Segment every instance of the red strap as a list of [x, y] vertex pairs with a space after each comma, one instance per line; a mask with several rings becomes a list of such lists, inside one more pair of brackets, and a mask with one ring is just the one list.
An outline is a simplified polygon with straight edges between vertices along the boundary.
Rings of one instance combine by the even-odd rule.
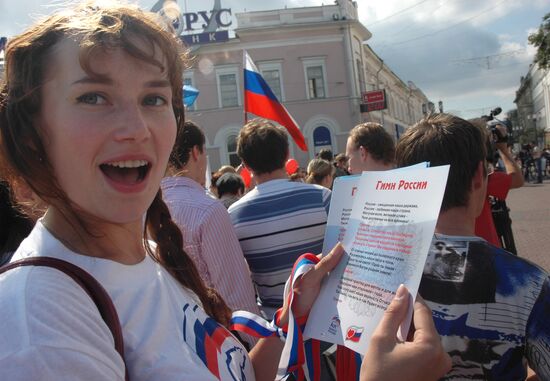
[[[86, 271], [75, 265], [60, 259], [49, 257], [32, 257], [13, 262], [1, 267], [0, 268], [0, 274], [15, 268], [26, 266], [40, 266], [54, 268], [64, 273], [69, 276], [82, 287], [96, 305], [103, 319], [107, 325], [113, 336], [115, 349], [120, 355], [125, 362], [124, 351], [124, 345], [121, 327], [118, 315], [110, 297], [98, 281]], [[125, 380], [129, 381], [128, 370], [125, 365]]]

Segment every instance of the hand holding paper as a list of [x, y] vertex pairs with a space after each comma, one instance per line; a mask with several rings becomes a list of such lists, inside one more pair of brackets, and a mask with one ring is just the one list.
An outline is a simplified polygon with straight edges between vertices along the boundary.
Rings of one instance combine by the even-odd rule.
[[[329, 254], [325, 256], [317, 263], [313, 269], [309, 271], [294, 283], [294, 290], [295, 294], [292, 307], [294, 316], [301, 317], [309, 313], [312, 306], [318, 296], [322, 281], [326, 274], [334, 268], [341, 260], [344, 252], [342, 244], [337, 244]], [[288, 316], [288, 299], [286, 296], [281, 317], [281, 324], [286, 324]]]
[[396, 334], [399, 327], [406, 315], [410, 296], [406, 288], [402, 284], [398, 289], [394, 298], [385, 312], [378, 326], [373, 333], [371, 339], [371, 344], [364, 358], [361, 369], [361, 381], [399, 380], [406, 379], [410, 381], [426, 381], [439, 379], [450, 370], [452, 364], [450, 358], [443, 348], [433, 322], [431, 310], [420, 297], [414, 304], [414, 324], [415, 330], [412, 342], [399, 342], [396, 338]]
[[[325, 248], [337, 238], [343, 239], [345, 255], [323, 284], [319, 296], [312, 309], [304, 335], [310, 337], [345, 346], [361, 354], [366, 352], [373, 333], [400, 284], [406, 285], [414, 298], [417, 292], [444, 193], [449, 166], [431, 168], [405, 168], [391, 171], [365, 172], [359, 177], [342, 180], [341, 184], [335, 183], [332, 199], [337, 202], [331, 205], [325, 238]], [[401, 337], [406, 337], [412, 313], [411, 307], [404, 320]]]

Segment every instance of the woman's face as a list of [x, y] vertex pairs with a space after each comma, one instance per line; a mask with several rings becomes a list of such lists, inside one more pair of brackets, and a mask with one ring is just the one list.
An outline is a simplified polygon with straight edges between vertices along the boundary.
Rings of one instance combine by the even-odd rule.
[[[103, 75], [102, 79], [92, 78], [79, 65], [79, 48], [76, 42], [65, 40], [57, 45], [49, 62], [42, 93], [42, 105], [38, 126], [45, 134], [45, 147], [59, 185], [75, 205], [77, 213], [83, 212], [110, 223], [128, 223], [140, 220], [158, 191], [176, 135], [176, 122], [172, 106], [172, 91], [167, 75], [157, 67], [129, 56], [120, 48], [98, 52], [90, 58], [91, 71]], [[162, 63], [162, 58], [157, 48], [157, 57]]]

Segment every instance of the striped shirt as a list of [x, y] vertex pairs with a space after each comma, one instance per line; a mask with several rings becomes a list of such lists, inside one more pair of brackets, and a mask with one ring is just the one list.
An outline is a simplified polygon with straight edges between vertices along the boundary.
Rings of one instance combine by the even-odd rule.
[[267, 307], [280, 307], [283, 302], [284, 285], [290, 274], [294, 262], [301, 254], [309, 252], [316, 254], [321, 253], [330, 201], [331, 191], [321, 186], [290, 181], [285, 179], [277, 179], [260, 184], [229, 208], [229, 213], [246, 259], [250, 268], [260, 304]]
[[162, 180], [161, 185], [164, 200], [168, 206], [173, 219], [181, 230], [184, 241], [184, 249], [194, 262], [202, 278], [207, 285], [214, 288], [219, 292], [231, 309], [236, 310], [245, 310], [254, 313], [259, 312], [249, 271], [226, 209], [221, 202], [208, 196], [200, 184], [187, 177], [167, 177]]

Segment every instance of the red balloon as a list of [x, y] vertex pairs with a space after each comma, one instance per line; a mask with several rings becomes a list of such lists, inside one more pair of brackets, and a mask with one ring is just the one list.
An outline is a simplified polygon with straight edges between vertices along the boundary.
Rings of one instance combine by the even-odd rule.
[[251, 183], [251, 175], [247, 168], [243, 166], [241, 170], [240, 174], [243, 179], [246, 188], [249, 188]]
[[299, 166], [298, 162], [295, 159], [291, 158], [289, 159], [288, 159], [285, 166], [286, 168], [287, 174], [290, 175], [294, 174], [298, 170]]

